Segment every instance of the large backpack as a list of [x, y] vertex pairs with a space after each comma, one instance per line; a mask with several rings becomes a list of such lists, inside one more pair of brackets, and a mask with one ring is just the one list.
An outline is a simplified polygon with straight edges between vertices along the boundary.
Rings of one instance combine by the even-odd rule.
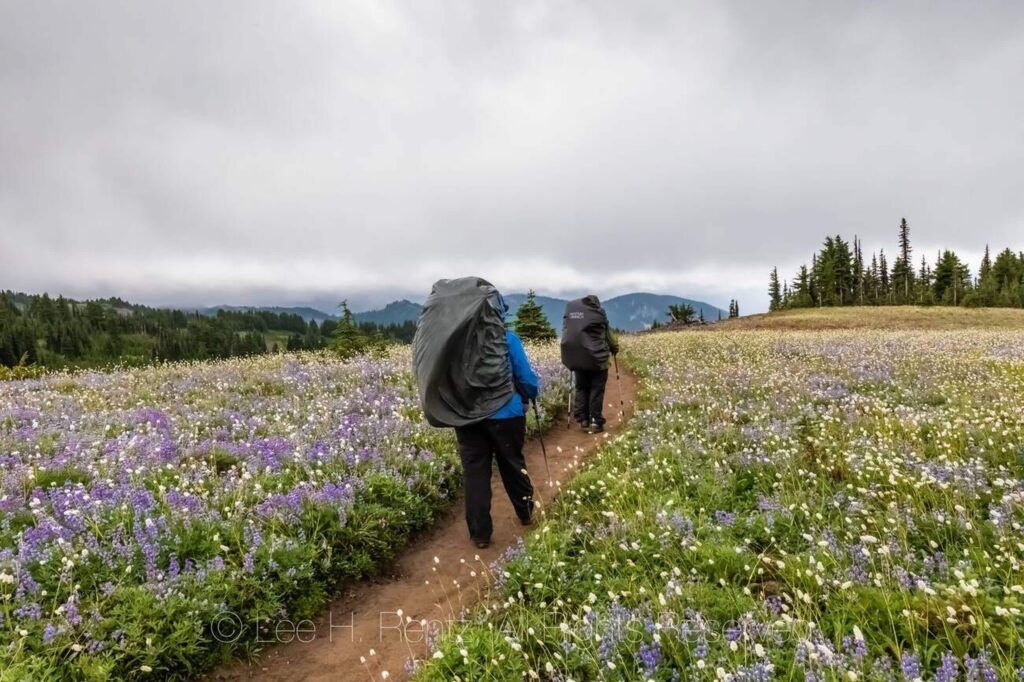
[[486, 419], [505, 406], [515, 393], [504, 320], [507, 308], [497, 289], [484, 279], [475, 276], [436, 282], [420, 313], [413, 345], [413, 368], [425, 417], [432, 426], [455, 427], [469, 425]]
[[561, 342], [561, 356], [563, 365], [574, 371], [595, 371], [608, 367], [609, 348], [607, 338], [608, 323], [607, 316], [596, 296], [588, 296], [567, 303], [563, 321], [563, 328]]

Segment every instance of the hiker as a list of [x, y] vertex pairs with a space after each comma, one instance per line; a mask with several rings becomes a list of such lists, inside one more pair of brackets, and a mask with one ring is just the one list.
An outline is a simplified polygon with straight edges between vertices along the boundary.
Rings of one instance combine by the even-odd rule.
[[561, 355], [563, 364], [574, 373], [575, 394], [574, 417], [579, 426], [593, 434], [603, 432], [605, 421], [603, 414], [604, 395], [608, 377], [609, 355], [616, 356], [619, 350], [618, 342], [609, 325], [607, 315], [596, 295], [591, 295], [568, 302], [563, 319], [563, 329], [561, 343]]
[[454, 280], [441, 280], [435, 284], [421, 312], [414, 341], [414, 367], [425, 417], [433, 426], [454, 426], [463, 470], [466, 520], [471, 540], [481, 550], [489, 545], [494, 528], [490, 512], [492, 460], [496, 460], [504, 488], [521, 523], [525, 526], [532, 525], [534, 516], [533, 486], [527, 473], [524, 452], [527, 404], [539, 395], [539, 379], [530, 364], [519, 337], [504, 325], [508, 307], [498, 290], [482, 278], [468, 277]]

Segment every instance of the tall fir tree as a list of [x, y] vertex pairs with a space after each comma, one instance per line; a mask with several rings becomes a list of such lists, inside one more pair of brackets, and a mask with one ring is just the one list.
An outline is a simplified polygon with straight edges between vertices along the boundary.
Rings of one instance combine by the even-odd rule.
[[855, 234], [854, 241], [853, 267], [854, 285], [854, 293], [855, 299], [858, 305], [864, 305], [865, 300], [865, 266], [860, 239]]
[[924, 255], [922, 255], [920, 268], [917, 275], [916, 284], [916, 302], [920, 305], [930, 305], [933, 301], [931, 286], [932, 274], [931, 268]]
[[879, 301], [887, 304], [892, 302], [891, 295], [891, 282], [886, 258], [884, 249], [880, 249], [879, 261], [880, 283], [881, 296]]
[[769, 311], [776, 311], [782, 308], [783, 302], [782, 292], [777, 268], [773, 268], [770, 276], [769, 293], [770, 302], [769, 303]]
[[989, 245], [986, 245], [984, 255], [980, 265], [977, 284], [974, 290], [968, 300], [968, 304], [972, 306], [986, 307], [995, 305], [999, 294], [998, 288], [993, 273], [993, 263]]
[[812, 262], [809, 275], [809, 281], [808, 292], [811, 299], [811, 305], [820, 307], [822, 303], [819, 293], [819, 288], [817, 279], [818, 265], [818, 255], [816, 252], [812, 257]]
[[933, 290], [936, 302], [945, 305], [957, 306], [963, 304], [971, 286], [969, 269], [953, 251], [946, 250], [941, 253], [935, 266]]
[[911, 293], [914, 276], [913, 267], [910, 259], [912, 251], [909, 232], [909, 225], [904, 217], [900, 223], [898, 235], [898, 244], [899, 254], [893, 266], [892, 281], [897, 293], [895, 300], [901, 303], [908, 303], [912, 301]]
[[557, 338], [557, 333], [549, 322], [541, 306], [537, 303], [535, 291], [530, 290], [524, 303], [518, 308], [513, 326], [516, 333], [523, 339], [541, 342], [548, 342]]
[[984, 254], [979, 271], [979, 280], [983, 280], [991, 274], [992, 262], [990, 252], [990, 246], [986, 243]]
[[866, 278], [865, 287], [867, 296], [872, 305], [877, 305], [879, 300], [880, 291], [879, 267], [877, 254], [873, 253], [871, 265], [866, 274]]
[[806, 265], [802, 265], [799, 270], [796, 278], [794, 284], [791, 303], [792, 307], [803, 308], [815, 306], [811, 284], [811, 280], [809, 271]]

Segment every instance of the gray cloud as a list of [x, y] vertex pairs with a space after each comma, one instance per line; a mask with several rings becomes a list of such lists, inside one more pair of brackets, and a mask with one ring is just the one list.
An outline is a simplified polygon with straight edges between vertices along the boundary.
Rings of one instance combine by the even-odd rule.
[[571, 2], [484, 3], [58, 2], [0, 0], [0, 287], [84, 295], [115, 294], [151, 302], [290, 302], [346, 296], [370, 304], [403, 293], [423, 292], [437, 277], [476, 271], [509, 288], [551, 292], [659, 290], [724, 302], [737, 295], [747, 310], [763, 309], [765, 272], [775, 263], [788, 274], [827, 232], [858, 233], [869, 249], [892, 245], [896, 224], [905, 214], [924, 253], [946, 245], [977, 253], [985, 241], [1022, 248], [1024, 11], [1018, 3], [785, 3]]

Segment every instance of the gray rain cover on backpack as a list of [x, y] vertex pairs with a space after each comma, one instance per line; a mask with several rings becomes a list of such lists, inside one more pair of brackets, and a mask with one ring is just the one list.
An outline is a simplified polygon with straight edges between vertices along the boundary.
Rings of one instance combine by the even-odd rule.
[[453, 427], [469, 425], [486, 419], [503, 407], [515, 395], [504, 320], [507, 307], [496, 288], [484, 279], [475, 277], [436, 281], [421, 311], [413, 343], [413, 369], [417, 381], [422, 408], [428, 422], [436, 427]]
[[608, 364], [609, 350], [607, 338], [608, 320], [605, 312], [596, 296], [588, 296], [567, 303], [564, 316], [560, 350], [563, 365], [574, 371], [594, 371], [606, 368]]

